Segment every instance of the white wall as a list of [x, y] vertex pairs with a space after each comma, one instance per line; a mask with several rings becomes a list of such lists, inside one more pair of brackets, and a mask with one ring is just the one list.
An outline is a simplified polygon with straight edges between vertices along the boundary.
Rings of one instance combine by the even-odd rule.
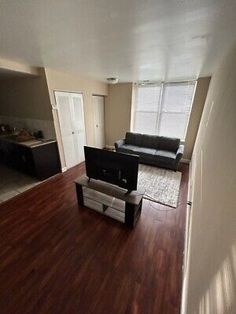
[[192, 209], [190, 233], [190, 248], [188, 259], [187, 270], [185, 274], [186, 286], [183, 295], [186, 302], [183, 302], [183, 313], [190, 314], [231, 314], [236, 313], [236, 303], [235, 299], [236, 293], [236, 46], [225, 59], [213, 77], [210, 86], [192, 158], [191, 172], [192, 188]]

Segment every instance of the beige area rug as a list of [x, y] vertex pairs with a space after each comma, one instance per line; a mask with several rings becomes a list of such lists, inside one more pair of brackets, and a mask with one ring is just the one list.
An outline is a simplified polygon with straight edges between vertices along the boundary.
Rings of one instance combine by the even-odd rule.
[[176, 208], [178, 204], [178, 199], [181, 179], [182, 173], [177, 171], [173, 171], [155, 167], [139, 164], [138, 185], [138, 189], [145, 191], [145, 198], [161, 204]]

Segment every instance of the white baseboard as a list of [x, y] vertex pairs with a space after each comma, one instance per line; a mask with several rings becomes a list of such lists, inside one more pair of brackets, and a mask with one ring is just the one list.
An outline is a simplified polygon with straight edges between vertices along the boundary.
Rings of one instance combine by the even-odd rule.
[[190, 160], [188, 159], [183, 158], [182, 160], [181, 158], [181, 163], [189, 164], [190, 162]]
[[[184, 254], [184, 258], [182, 268], [182, 285], [181, 302], [181, 306], [180, 313], [183, 314], [187, 314], [187, 303], [188, 293], [189, 273], [189, 269], [190, 249], [191, 241], [190, 237], [191, 231], [191, 220], [192, 208], [191, 210], [192, 205], [187, 205], [186, 218], [185, 229], [185, 233]], [[187, 200], [191, 202], [192, 202], [192, 188], [191, 183], [192, 185], [192, 180], [191, 163], [190, 165], [189, 175], [188, 188], [188, 193]]]
[[67, 167], [63, 167], [62, 169], [62, 173], [63, 172], [67, 171]]
[[115, 146], [111, 145], [105, 145], [105, 148], [110, 150], [114, 150], [115, 148]]

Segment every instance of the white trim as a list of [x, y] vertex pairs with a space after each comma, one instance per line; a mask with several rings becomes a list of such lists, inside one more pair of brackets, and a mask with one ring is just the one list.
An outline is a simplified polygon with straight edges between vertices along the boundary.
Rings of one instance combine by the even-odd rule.
[[54, 93], [58, 92], [65, 93], [80, 94], [84, 96], [84, 93], [81, 91], [69, 90], [55, 89], [53, 91], [54, 95], [54, 99], [56, 102], [56, 94]]
[[137, 87], [134, 83], [132, 86], [131, 101], [131, 111], [130, 126], [130, 131], [133, 132], [134, 128], [134, 123], [135, 111], [135, 107], [136, 91]]
[[67, 167], [62, 167], [62, 172], [66, 172], [67, 171]]
[[[79, 97], [82, 105], [82, 114], [81, 119], [82, 117], [82, 123], [84, 127], [85, 144], [86, 146], [87, 140], [87, 135], [85, 121], [84, 103], [83, 100], [83, 93], [79, 92], [65, 91], [57, 90], [53, 90], [55, 103], [55, 109], [53, 109], [53, 112], [55, 112], [57, 116], [57, 125], [59, 132], [56, 133], [58, 142], [60, 141], [60, 144], [61, 156], [63, 156], [61, 159], [62, 167], [68, 169], [68, 166], [66, 158], [65, 151], [62, 134], [61, 130], [61, 126], [62, 116], [60, 119], [60, 106], [58, 106], [58, 96], [63, 95], [67, 96], [70, 95], [69, 101], [69, 105], [72, 109], [73, 108], [72, 103], [72, 97]], [[80, 160], [79, 163], [84, 161], [85, 160]], [[75, 166], [76, 165], [72, 165], [71, 167]]]
[[58, 110], [55, 104], [55, 108], [54, 108], [52, 103], [53, 110], [52, 108], [52, 112], [55, 131], [58, 146], [59, 154], [62, 168], [62, 170], [65, 164], [65, 158], [63, 146], [62, 139], [61, 131], [58, 114]]
[[[105, 143], [105, 96], [96, 94], [92, 94], [92, 98], [93, 112], [93, 131], [94, 141], [95, 147], [101, 148], [102, 149], [104, 147]], [[96, 110], [95, 108], [97, 103], [95, 101], [95, 97], [99, 97], [99, 98], [103, 99], [103, 132], [102, 147], [97, 147], [99, 146], [97, 142], [96, 144], [96, 130], [97, 132], [96, 123], [96, 113], [95, 115]], [[87, 141], [87, 136], [86, 138], [86, 143]]]
[[110, 150], [114, 150], [115, 148], [115, 146], [113, 145], [105, 145], [105, 148]]
[[[191, 223], [192, 203], [191, 205], [187, 205], [186, 219], [185, 228], [185, 239], [183, 257], [184, 263], [183, 261], [182, 271], [182, 275], [183, 279], [182, 283], [181, 304], [180, 314], [188, 314], [186, 313], [187, 307], [188, 287], [189, 273], [189, 263], [190, 237], [191, 227]], [[192, 178], [191, 163], [190, 166], [189, 173], [188, 190], [187, 202], [188, 201], [192, 202]]]
[[182, 163], [189, 164], [190, 164], [191, 159], [190, 161], [190, 159], [182, 158], [180, 162]]

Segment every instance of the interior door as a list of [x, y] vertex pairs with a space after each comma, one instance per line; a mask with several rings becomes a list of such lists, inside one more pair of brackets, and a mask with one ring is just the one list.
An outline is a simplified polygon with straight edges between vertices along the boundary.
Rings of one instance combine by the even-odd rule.
[[67, 168], [70, 168], [84, 161], [84, 157], [83, 148], [86, 143], [85, 136], [84, 112], [83, 109], [83, 99], [81, 94], [64, 92], [55, 92], [55, 96], [57, 105], [59, 122], [61, 132], [63, 147], [64, 155]]
[[86, 145], [85, 124], [84, 118], [83, 99], [82, 94], [79, 94], [71, 93], [72, 107], [72, 126], [74, 133], [74, 142], [76, 153], [77, 154], [79, 163], [85, 160], [84, 153], [84, 145]]
[[74, 143], [73, 132], [71, 120], [71, 104], [70, 95], [69, 93], [55, 92], [55, 94], [57, 105], [59, 122], [62, 140], [63, 146], [64, 155], [66, 164], [66, 167], [70, 168], [76, 164], [76, 155]]
[[99, 148], [104, 148], [105, 144], [105, 138], [104, 119], [104, 113], [105, 115], [104, 108], [104, 97], [102, 96], [93, 96], [94, 117], [94, 122], [95, 142], [95, 146]]

